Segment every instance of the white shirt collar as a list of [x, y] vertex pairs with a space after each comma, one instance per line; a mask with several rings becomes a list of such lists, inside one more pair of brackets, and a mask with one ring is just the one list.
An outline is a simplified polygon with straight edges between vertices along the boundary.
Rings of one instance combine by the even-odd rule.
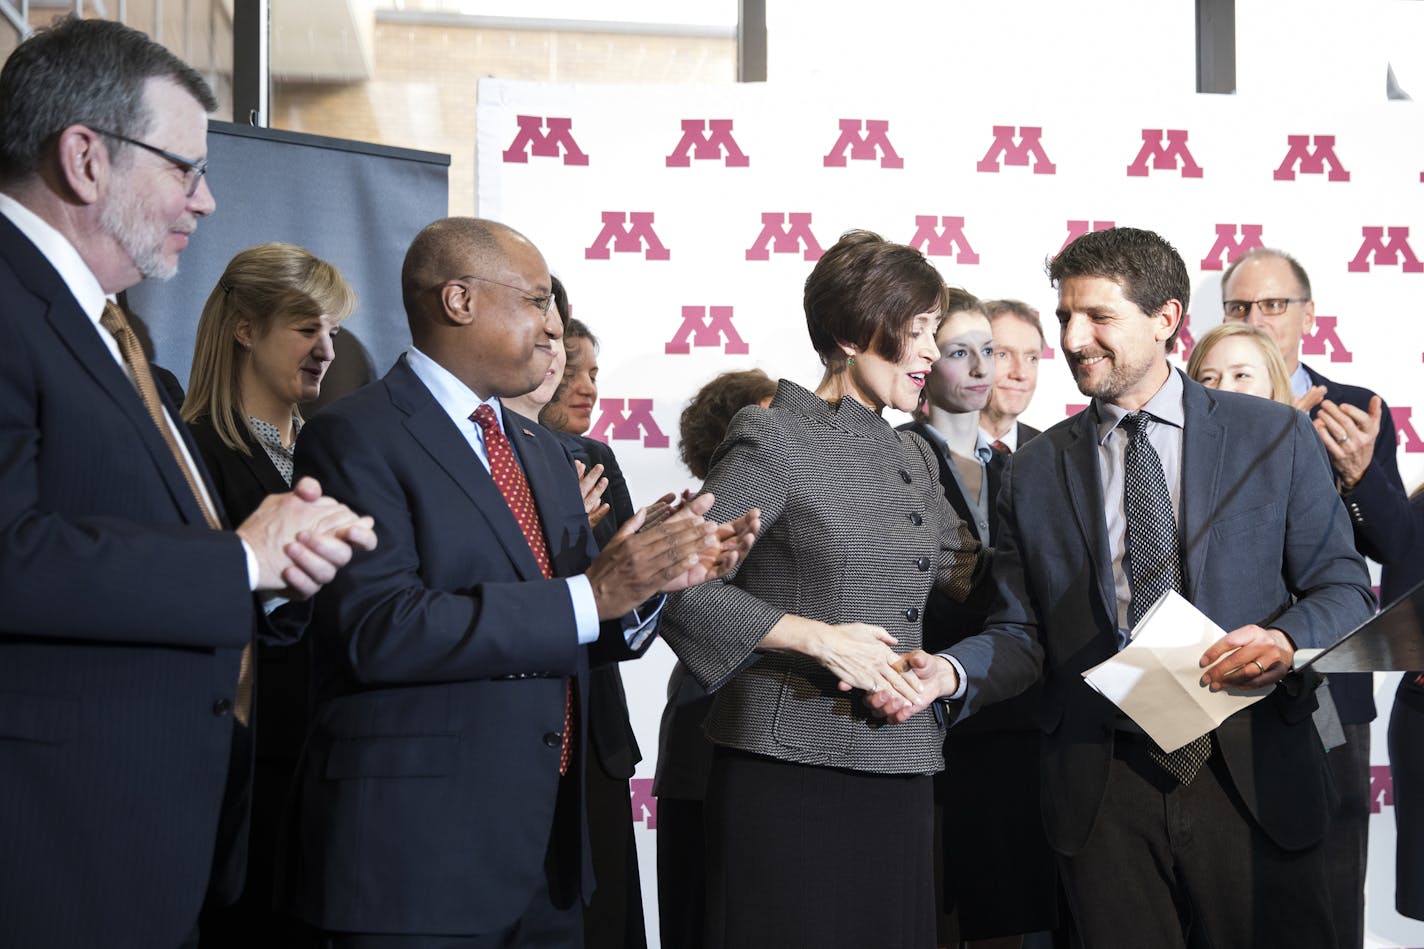
[[1296, 369], [1291, 375], [1289, 380], [1293, 396], [1298, 399], [1306, 393], [1312, 386], [1312, 380], [1303, 364], [1298, 362]]
[[448, 414], [457, 427], [463, 431], [469, 426], [479, 427], [469, 420], [474, 412], [482, 403], [490, 405], [502, 431], [504, 430], [501, 405], [496, 396], [483, 401], [478, 395], [444, 367], [412, 345], [407, 354], [407, 362], [411, 369], [426, 386], [442, 409]]
[[[1184, 387], [1177, 369], [1169, 369], [1168, 379], [1140, 410], [1160, 421], [1182, 429], [1185, 425], [1184, 400]], [[1097, 442], [1103, 445], [1123, 418], [1130, 413], [1120, 406], [1094, 398], [1092, 404], [1096, 407], [1098, 423]]]
[[98, 325], [103, 312], [106, 296], [97, 278], [68, 239], [51, 225], [11, 196], [0, 192], [0, 213], [10, 220], [36, 247], [57, 272], [83, 311], [102, 335], [109, 337]]
[[[1015, 421], [1010, 427], [1007, 433], [997, 439], [1005, 445], [1012, 452], [1017, 450], [1017, 445], [1018, 423]], [[992, 445], [996, 438], [993, 434], [981, 426], [979, 430], [980, 440], [985, 443]]]

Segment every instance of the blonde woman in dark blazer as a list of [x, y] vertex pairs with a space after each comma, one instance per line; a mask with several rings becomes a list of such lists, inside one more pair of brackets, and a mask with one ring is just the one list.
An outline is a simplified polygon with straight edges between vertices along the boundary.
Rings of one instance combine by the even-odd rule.
[[880, 689], [915, 695], [900, 656], [923, 646], [922, 613], [931, 588], [965, 600], [982, 559], [980, 547], [944, 500], [934, 451], [919, 436], [895, 431], [880, 415], [884, 408], [914, 409], [936, 356], [935, 331], [945, 306], [942, 278], [919, 251], [855, 230], [826, 252], [806, 282], [804, 306], [812, 342], [827, 370], [815, 393], [783, 379], [769, 408], [747, 407], [735, 417], [704, 485], [718, 498], [711, 515], [723, 519], [759, 507], [763, 531], [747, 560], [731, 578], [671, 597], [663, 614], [662, 633], [694, 676], [716, 696], [705, 730], [718, 749], [705, 802], [708, 834], [708, 946], [929, 948], [935, 944], [931, 775], [942, 768], [943, 728], [937, 715], [923, 714], [889, 727], [870, 716], [861, 700]]
[[[334, 266], [296, 245], [274, 242], [248, 247], [233, 256], [205, 304], [197, 329], [189, 389], [182, 410], [228, 518], [239, 522], [259, 506], [268, 494], [285, 492], [291, 483], [293, 451], [301, 425], [300, 403], [315, 400], [335, 354], [333, 338], [356, 304], [355, 293]], [[243, 883], [241, 898], [233, 906], [208, 905], [200, 919], [201, 949], [290, 944], [294, 939], [292, 924], [271, 909], [278, 826], [304, 733], [310, 668], [306, 643], [258, 640], [256, 650], [256, 696], [253, 728], [239, 730], [233, 746], [233, 773], [252, 774], [251, 799], [229, 794], [224, 803], [224, 826], [249, 837], [246, 867], [235, 861], [217, 869]]]

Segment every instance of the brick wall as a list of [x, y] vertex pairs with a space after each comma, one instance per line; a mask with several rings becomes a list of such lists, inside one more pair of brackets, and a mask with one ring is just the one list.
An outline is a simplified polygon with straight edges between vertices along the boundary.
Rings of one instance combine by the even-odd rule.
[[395, 146], [450, 153], [450, 214], [473, 214], [475, 203], [475, 104], [478, 79], [490, 77], [562, 82], [646, 83], [730, 83], [736, 79], [736, 43], [734, 38], [618, 34], [376, 22], [374, 72], [371, 81], [351, 84], [282, 82], [274, 76], [271, 123], [272, 127]]

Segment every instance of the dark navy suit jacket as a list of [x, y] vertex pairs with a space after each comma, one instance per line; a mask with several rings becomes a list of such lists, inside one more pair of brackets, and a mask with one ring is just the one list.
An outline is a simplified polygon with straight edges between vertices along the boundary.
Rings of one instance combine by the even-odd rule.
[[[207, 887], [233, 736], [232, 704], [241, 650], [253, 634], [256, 611], [242, 545], [231, 532], [212, 531], [137, 392], [53, 267], [5, 217], [0, 219], [0, 629], [0, 942], [21, 947], [175, 946], [191, 932]], [[201, 473], [200, 453], [186, 440]]]
[[[375, 519], [381, 542], [376, 551], [360, 553], [317, 598], [312, 624], [315, 708], [297, 777], [297, 800], [287, 839], [283, 904], [323, 929], [375, 933], [473, 934], [493, 931], [514, 923], [545, 878], [545, 858], [554, 822], [566, 677], [574, 677], [584, 723], [588, 662], [629, 656], [619, 622], [604, 623], [599, 643], [589, 651], [578, 646], [572, 604], [563, 579], [545, 580], [499, 489], [444, 410], [402, 357], [385, 378], [337, 401], [307, 423], [298, 442], [296, 474], [317, 476], [327, 492]], [[547, 430], [506, 410], [502, 417], [537, 504], [557, 578], [583, 572], [596, 551], [569, 454]], [[561, 885], [593, 891], [582, 821], [569, 842], [583, 858]]]
[[[1083, 682], [1081, 672], [1115, 654], [1117, 607], [1097, 460], [1096, 411], [1091, 408], [1051, 428], [1016, 451], [999, 495], [1000, 529], [994, 562], [997, 601], [983, 635], [963, 640], [950, 650], [966, 670], [967, 692], [957, 712], [962, 716], [1024, 688], [1042, 674], [1045, 688], [1039, 723], [1045, 734], [1041, 799], [1049, 842], [1069, 855], [1084, 846], [1103, 801], [1117, 709]], [[1254, 622], [1284, 630], [1299, 647], [1326, 646], [1369, 616], [1374, 604], [1364, 563], [1355, 550], [1345, 512], [1338, 502], [1317, 436], [1304, 414], [1269, 400], [1216, 392], [1185, 379], [1180, 533], [1184, 554], [1184, 596], [1226, 631]], [[1289, 849], [1308, 847], [1321, 839], [1335, 801], [1334, 790], [1311, 717], [1315, 699], [1296, 677], [1290, 677], [1267, 699], [1228, 719], [1215, 733], [1236, 789], [1255, 820], [1279, 846]]]
[[[1343, 497], [1352, 525], [1357, 549], [1365, 556], [1382, 564], [1399, 564], [1406, 560], [1414, 542], [1414, 522], [1397, 465], [1397, 436], [1388, 404], [1382, 406], [1382, 418], [1370, 464], [1360, 481]], [[1336, 673], [1329, 677], [1331, 693], [1343, 723], [1353, 724], [1371, 722], [1376, 716], [1372, 676], [1363, 673], [1347, 674]], [[1374, 393], [1367, 389], [1335, 382], [1302, 364], [1313, 385], [1325, 385], [1327, 399], [1339, 404], [1348, 404], [1367, 412]], [[1318, 407], [1311, 412], [1312, 419], [1318, 412]]]

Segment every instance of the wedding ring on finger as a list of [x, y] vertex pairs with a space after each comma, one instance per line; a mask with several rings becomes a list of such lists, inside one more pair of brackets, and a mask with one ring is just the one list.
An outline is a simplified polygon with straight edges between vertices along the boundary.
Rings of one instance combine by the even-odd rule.
[[1259, 671], [1258, 674], [1264, 674], [1266, 670], [1262, 664], [1259, 659], [1253, 659], [1252, 661], [1257, 667]]

